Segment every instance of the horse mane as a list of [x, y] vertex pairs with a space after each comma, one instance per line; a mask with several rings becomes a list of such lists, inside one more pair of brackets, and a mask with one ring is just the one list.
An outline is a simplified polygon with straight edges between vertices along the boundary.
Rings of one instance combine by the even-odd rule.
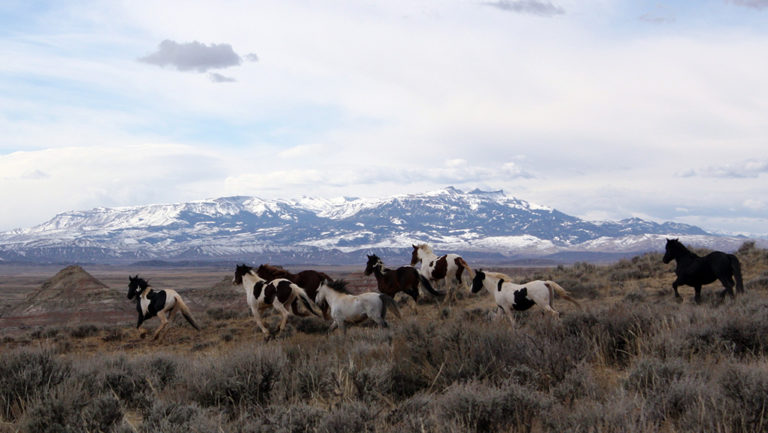
[[133, 280], [137, 282], [138, 287], [143, 290], [149, 287], [149, 282], [143, 278], [139, 277], [138, 273], [133, 279]]
[[434, 253], [431, 247], [425, 243], [415, 246], [418, 248], [416, 249], [420, 249], [428, 253], [434, 254]]
[[509, 282], [513, 281], [511, 277], [509, 275], [499, 272], [495, 272], [483, 271], [486, 276], [486, 277], [490, 277], [506, 281], [504, 282]]
[[271, 274], [273, 279], [281, 278], [285, 278], [289, 279], [289, 277], [293, 277], [295, 275], [286, 270], [281, 267], [268, 264], [263, 264], [259, 266], [259, 270], [263, 270]]
[[672, 239], [668, 239], [668, 243], [670, 247], [674, 252], [696, 256], [697, 255], [690, 250], [681, 242], [676, 238]]
[[326, 281], [325, 285], [336, 292], [344, 294], [351, 294], [347, 288], [348, 282], [343, 279], [339, 279], [333, 280]]

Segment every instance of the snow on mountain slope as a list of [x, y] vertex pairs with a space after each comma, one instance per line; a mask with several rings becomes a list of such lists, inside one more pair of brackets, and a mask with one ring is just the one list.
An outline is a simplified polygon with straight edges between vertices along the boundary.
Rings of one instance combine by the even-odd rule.
[[110, 208], [65, 212], [37, 226], [0, 233], [0, 260], [30, 259], [94, 261], [131, 258], [186, 259], [231, 258], [279, 251], [283, 254], [296, 254], [297, 258], [378, 249], [405, 249], [412, 244], [426, 242], [438, 251], [468, 251], [509, 255], [539, 255], [572, 250], [595, 251], [639, 251], [659, 249], [665, 236], [688, 236], [700, 242], [715, 245], [738, 241], [711, 235], [696, 226], [671, 223], [660, 224], [635, 218], [618, 221], [589, 222], [537, 204], [506, 195], [503, 191], [461, 191], [451, 187], [441, 190], [376, 199], [351, 198], [321, 199], [306, 197], [294, 200], [266, 200], [256, 197], [227, 197], [183, 203]]

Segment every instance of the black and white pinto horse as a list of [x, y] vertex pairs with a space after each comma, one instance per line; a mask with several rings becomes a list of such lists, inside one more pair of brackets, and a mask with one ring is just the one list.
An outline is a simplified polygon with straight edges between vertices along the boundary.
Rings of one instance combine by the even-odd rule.
[[346, 289], [346, 282], [342, 280], [329, 281], [325, 280], [321, 284], [318, 290], [317, 300], [318, 304], [327, 303], [333, 322], [329, 329], [329, 333], [339, 327], [346, 335], [346, 323], [357, 323], [369, 318], [383, 328], [387, 328], [388, 324], [385, 320], [387, 309], [391, 309], [395, 316], [401, 317], [398, 307], [391, 296], [383, 293], [368, 292], [356, 295], [350, 294]]
[[155, 316], [160, 319], [161, 324], [155, 331], [153, 335], [153, 339], [158, 339], [162, 331], [173, 317], [176, 312], [180, 311], [183, 316], [190, 324], [194, 328], [199, 331], [200, 329], [192, 316], [188, 307], [176, 291], [168, 289], [153, 290], [147, 281], [137, 275], [134, 277], [129, 276], [129, 282], [127, 298], [131, 300], [135, 298], [138, 315], [137, 329], [139, 329], [139, 336], [143, 339], [147, 331], [140, 328], [143, 322]]
[[265, 335], [270, 336], [270, 333], [263, 323], [261, 317], [261, 311], [271, 307], [283, 316], [276, 334], [280, 333], [285, 327], [289, 313], [288, 307], [297, 299], [301, 299], [307, 309], [319, 317], [322, 313], [318, 311], [317, 307], [304, 290], [296, 284], [285, 278], [279, 278], [269, 281], [260, 277], [255, 269], [242, 263], [236, 267], [232, 285], [242, 285], [246, 293], [247, 302], [258, 326]]
[[[469, 284], [475, 276], [473, 271], [463, 258], [455, 254], [448, 254], [438, 257], [427, 244], [421, 244], [419, 245], [412, 245], [413, 249], [410, 265], [414, 266], [419, 262], [421, 262], [419, 273], [431, 282], [434, 282], [435, 289], [439, 289], [439, 285], [445, 285], [446, 301], [453, 297], [455, 288], [460, 287], [469, 287]], [[465, 282], [463, 276], [466, 273], [469, 282]]]
[[569, 296], [568, 292], [555, 282], [538, 280], [533, 281], [522, 284], [515, 284], [509, 281], [506, 274], [491, 272], [485, 272], [481, 269], [476, 272], [471, 289], [472, 293], [476, 293], [484, 288], [493, 295], [497, 306], [503, 310], [513, 325], [515, 324], [513, 310], [524, 311], [536, 305], [540, 306], [546, 312], [558, 318], [559, 314], [553, 307], [554, 293], [580, 307], [582, 306], [576, 300]]
[[740, 293], [744, 292], [740, 263], [735, 255], [717, 251], [710, 253], [702, 258], [689, 250], [677, 239], [667, 239], [663, 261], [666, 265], [673, 260], [677, 261], [675, 271], [677, 278], [672, 284], [676, 298], [681, 299], [677, 286], [686, 285], [693, 287], [695, 291], [695, 303], [701, 303], [701, 286], [719, 280], [725, 288], [720, 293], [721, 299], [727, 294], [734, 298], [733, 286]]

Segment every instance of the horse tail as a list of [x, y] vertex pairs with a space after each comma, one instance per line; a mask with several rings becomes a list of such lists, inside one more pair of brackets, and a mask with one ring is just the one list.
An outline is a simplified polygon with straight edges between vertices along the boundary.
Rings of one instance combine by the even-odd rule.
[[744, 289], [740, 263], [738, 259], [735, 255], [729, 255], [729, 259], [732, 271], [735, 279], [736, 287], [737, 292], [742, 293], [744, 292]]
[[567, 291], [554, 281], [549, 280], [545, 281], [545, 285], [555, 292], [561, 297], [577, 306], [581, 309], [583, 309], [582, 305], [577, 301], [569, 295]]
[[456, 259], [456, 263], [460, 265], [467, 270], [467, 272], [470, 278], [470, 282], [475, 277], [474, 272], [464, 259], [461, 257], [457, 257]]
[[379, 296], [382, 303], [382, 309], [381, 316], [383, 320], [386, 316], [387, 308], [390, 308], [396, 317], [401, 318], [401, 315], [398, 307], [394, 300], [391, 296], [384, 294], [380, 294]]
[[312, 301], [304, 290], [304, 289], [297, 285], [293, 283], [291, 285], [293, 292], [296, 297], [301, 299], [306, 308], [313, 314], [319, 317], [322, 317], [322, 313], [323, 312], [319, 313], [315, 310], [319, 307]]
[[434, 289], [428, 279], [424, 276], [419, 273], [419, 275], [418, 273], [420, 283], [424, 288], [428, 292], [434, 296], [440, 297], [445, 296], [445, 293], [442, 293]]
[[194, 319], [189, 308], [179, 295], [176, 300], [179, 306], [180, 311], [183, 316], [192, 327], [199, 331], [200, 331], [200, 328]]

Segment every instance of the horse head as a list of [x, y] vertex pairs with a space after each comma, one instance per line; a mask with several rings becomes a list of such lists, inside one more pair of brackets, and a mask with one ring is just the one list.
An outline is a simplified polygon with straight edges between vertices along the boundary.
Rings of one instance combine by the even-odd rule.
[[136, 297], [137, 299], [144, 290], [148, 285], [147, 281], [141, 278], [137, 274], [134, 278], [129, 275], [129, 283], [127, 297], [130, 300]]
[[236, 265], [236, 268], [232, 283], [234, 285], [241, 285], [243, 282], [243, 276], [248, 273], [252, 271], [253, 268], [244, 264]]
[[366, 267], [364, 271], [364, 275], [368, 276], [372, 274], [374, 272], [374, 268], [378, 265], [382, 265], [382, 263], [380, 259], [377, 255], [373, 254], [374, 255], [367, 255], [367, 260]]
[[481, 268], [475, 272], [475, 277], [473, 278], [471, 290], [472, 293], [478, 293], [484, 286], [485, 274]]
[[667, 238], [665, 248], [665, 254], [662, 259], [663, 263], [667, 264], [677, 257], [679, 250], [680, 252], [680, 247], [685, 248], [680, 242], [678, 238], [672, 239]]
[[415, 266], [421, 259], [418, 253], [420, 249], [420, 246], [414, 245], [412, 244], [413, 249], [412, 254], [410, 266]]

